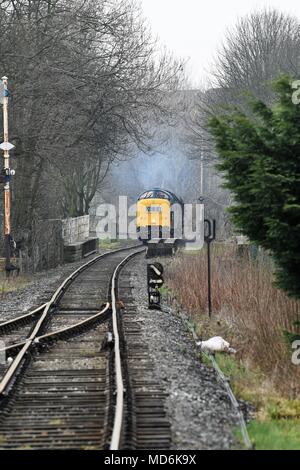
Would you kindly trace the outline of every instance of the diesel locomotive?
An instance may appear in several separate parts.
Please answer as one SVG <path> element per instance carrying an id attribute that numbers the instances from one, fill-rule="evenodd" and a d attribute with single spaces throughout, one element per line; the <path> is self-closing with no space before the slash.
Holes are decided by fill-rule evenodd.
<path id="1" fill-rule="evenodd" d="M 174 208 L 176 207 L 182 209 L 183 205 L 183 201 L 173 193 L 170 191 L 156 188 L 144 192 L 138 197 L 137 206 L 137 231 L 139 239 L 146 243 L 152 240 L 157 240 L 174 239 L 174 225 L 175 217 Z"/>

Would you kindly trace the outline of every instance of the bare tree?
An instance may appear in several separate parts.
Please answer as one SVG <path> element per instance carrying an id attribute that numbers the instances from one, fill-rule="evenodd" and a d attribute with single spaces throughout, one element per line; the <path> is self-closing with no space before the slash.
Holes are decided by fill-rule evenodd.
<path id="1" fill-rule="evenodd" d="M 233 31 L 229 31 L 224 44 L 219 52 L 214 71 L 214 87 L 233 92 L 229 96 L 233 100 L 233 94 L 237 95 L 238 92 L 248 91 L 265 100 L 269 97 L 268 82 L 281 74 L 298 75 L 300 70 L 300 24 L 297 18 L 282 13 L 276 10 L 269 9 L 261 12 L 255 12 L 241 19 Z"/>
<path id="2" fill-rule="evenodd" d="M 210 117 L 232 105 L 246 111 L 246 102 L 251 94 L 269 103 L 273 101 L 273 95 L 270 91 L 269 82 L 281 74 L 299 75 L 300 69 L 300 24 L 297 18 L 270 9 L 253 13 L 239 20 L 235 28 L 227 33 L 224 43 L 219 52 L 212 74 L 213 78 L 210 89 L 198 93 L 196 98 L 192 104 L 186 120 L 186 134 L 185 138 L 191 159 L 202 160 L 204 167 L 204 190 L 208 212 L 219 220 L 219 225 L 229 224 L 224 213 L 224 208 L 232 203 L 232 199 L 228 191 L 222 189 L 222 176 L 215 170 L 215 164 L 218 160 L 211 137 L 207 129 L 207 122 Z"/>
<path id="3" fill-rule="evenodd" d="M 7 0 L 0 2 L 1 53 L 0 58 L 1 67 L 11 80 L 12 139 L 16 146 L 15 157 L 17 173 L 14 185 L 15 193 L 14 222 L 17 227 L 30 228 L 32 221 L 49 213 L 57 217 L 64 215 L 80 215 L 88 212 L 92 200 L 114 160 L 131 152 L 134 147 L 149 150 L 150 135 L 148 121 L 168 118 L 171 110 L 162 97 L 176 89 L 180 78 L 181 65 L 166 53 L 158 55 L 156 44 L 142 18 L 139 6 L 127 0 L 42 0 L 38 1 L 22 0 Z"/>

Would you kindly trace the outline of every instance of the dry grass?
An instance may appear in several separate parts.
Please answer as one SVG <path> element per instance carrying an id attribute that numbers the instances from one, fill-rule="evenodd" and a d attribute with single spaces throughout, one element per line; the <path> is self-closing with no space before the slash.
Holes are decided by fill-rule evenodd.
<path id="1" fill-rule="evenodd" d="M 14 276 L 7 280 L 4 275 L 2 276 L 1 274 L 0 279 L 0 299 L 2 298 L 8 293 L 16 291 L 25 287 L 31 283 L 31 279 L 29 277 L 25 276 Z"/>
<path id="2" fill-rule="evenodd" d="M 281 291 L 275 288 L 273 284 L 272 266 L 270 260 L 265 256 L 254 262 L 250 260 L 248 256 L 238 256 L 235 246 L 221 246 L 216 244 L 213 248 L 212 255 L 212 274 L 213 318 L 210 323 L 207 319 L 207 267 L 205 250 L 194 256 L 184 254 L 175 259 L 168 268 L 168 285 L 175 293 L 177 301 L 190 313 L 194 322 L 197 326 L 198 334 L 206 337 L 210 335 L 220 334 L 230 341 L 238 351 L 237 357 L 243 365 L 249 366 L 262 372 L 264 380 L 261 386 L 268 389 L 268 393 L 279 393 L 289 398 L 300 397 L 300 366 L 293 365 L 291 359 L 291 350 L 284 338 L 283 330 L 287 330 L 297 332 L 294 323 L 300 316 L 300 303 L 290 299 Z"/>

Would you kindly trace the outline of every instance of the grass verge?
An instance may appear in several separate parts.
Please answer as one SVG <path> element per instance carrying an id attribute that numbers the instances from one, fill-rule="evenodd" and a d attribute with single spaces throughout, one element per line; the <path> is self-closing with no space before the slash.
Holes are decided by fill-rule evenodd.
<path id="1" fill-rule="evenodd" d="M 248 426 L 249 434 L 257 449 L 300 449 L 300 366 L 293 365 L 291 359 L 292 353 L 284 334 L 284 330 L 299 333 L 295 326 L 300 316 L 300 303 L 290 299 L 273 285 L 272 264 L 266 255 L 254 261 L 247 256 L 238 256 L 233 246 L 216 246 L 213 253 L 212 280 L 213 304 L 213 318 L 210 322 L 207 317 L 207 287 L 205 251 L 195 255 L 183 255 L 176 258 L 167 269 L 166 278 L 167 283 L 166 296 L 170 301 L 173 297 L 180 306 L 189 314 L 190 322 L 199 337 L 207 339 L 218 334 L 226 339 L 238 350 L 237 356 L 217 355 L 217 361 L 224 374 L 230 378 L 233 390 L 237 397 L 252 403 L 256 410 L 256 417 Z"/>
<path id="2" fill-rule="evenodd" d="M 99 248 L 111 250 L 114 250 L 122 247 L 120 241 L 116 241 L 106 238 L 108 239 L 99 239 Z"/>
<path id="3" fill-rule="evenodd" d="M 259 420 L 252 421 L 248 426 L 248 430 L 250 437 L 254 442 L 257 450 L 300 450 L 300 420 L 272 420 L 258 421 Z"/>
<path id="4" fill-rule="evenodd" d="M 256 410 L 256 417 L 247 425 L 248 429 L 249 435 L 257 450 L 293 450 L 300 449 L 300 399 L 291 400 L 283 397 L 278 393 L 268 387 L 266 377 L 258 370 L 254 370 L 239 362 L 233 357 L 217 354 L 216 359 L 220 367 L 225 375 L 230 378 L 233 390 L 237 397 L 253 404 Z M 236 436 L 241 440 L 240 432 L 236 432 Z"/>
<path id="5" fill-rule="evenodd" d="M 124 248 L 137 245 L 138 240 L 130 240 L 130 241 L 126 239 L 124 240 L 112 240 L 108 238 L 104 238 L 106 239 L 99 239 L 99 248 L 110 250 L 115 250 L 120 248 Z"/>

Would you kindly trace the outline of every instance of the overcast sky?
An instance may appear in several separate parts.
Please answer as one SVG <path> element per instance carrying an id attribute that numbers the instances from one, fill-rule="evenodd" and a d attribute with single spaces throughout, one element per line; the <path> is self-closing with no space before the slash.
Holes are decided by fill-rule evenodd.
<path id="1" fill-rule="evenodd" d="M 232 28 L 238 18 L 254 10 L 258 10 L 267 7 L 274 7 L 284 12 L 295 14 L 300 18 L 300 0 L 173 0 L 140 0 L 145 16 L 149 21 L 153 31 L 167 47 L 177 55 L 185 59 L 189 59 L 188 73 L 193 86 L 206 85 L 209 69 L 217 50 L 226 34 L 226 30 Z"/>

